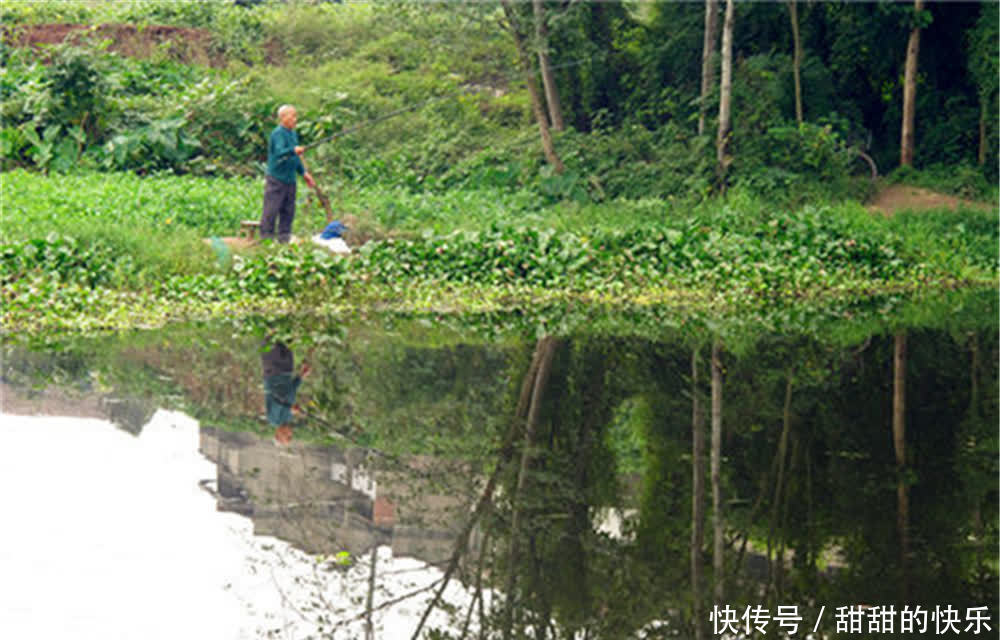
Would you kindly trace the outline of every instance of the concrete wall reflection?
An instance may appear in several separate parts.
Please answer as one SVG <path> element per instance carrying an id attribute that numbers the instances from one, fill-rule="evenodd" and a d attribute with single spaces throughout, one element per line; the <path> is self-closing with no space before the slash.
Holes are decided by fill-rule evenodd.
<path id="1" fill-rule="evenodd" d="M 450 556 L 456 537 L 468 517 L 475 488 L 474 477 L 464 465 L 424 456 L 411 456 L 400 463 L 369 455 L 365 449 L 314 445 L 295 441 L 290 446 L 276 447 L 270 439 L 246 432 L 229 432 L 203 425 L 200 430 L 200 452 L 217 464 L 218 509 L 236 512 L 253 519 L 256 534 L 276 536 L 308 552 L 330 554 L 345 550 L 357 555 L 376 545 L 390 545 L 395 555 L 414 557 L 429 563 L 442 563 Z M 478 546 L 478 535 L 472 535 L 473 548 Z"/>

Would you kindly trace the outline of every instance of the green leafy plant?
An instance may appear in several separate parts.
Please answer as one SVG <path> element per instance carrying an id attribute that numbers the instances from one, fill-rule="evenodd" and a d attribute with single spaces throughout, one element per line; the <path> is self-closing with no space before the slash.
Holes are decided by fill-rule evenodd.
<path id="1" fill-rule="evenodd" d="M 145 171 L 178 167 L 183 166 L 201 146 L 200 142 L 186 133 L 183 120 L 177 118 L 152 122 L 147 125 L 113 137 L 106 145 L 105 167 L 116 169 L 141 169 Z"/>

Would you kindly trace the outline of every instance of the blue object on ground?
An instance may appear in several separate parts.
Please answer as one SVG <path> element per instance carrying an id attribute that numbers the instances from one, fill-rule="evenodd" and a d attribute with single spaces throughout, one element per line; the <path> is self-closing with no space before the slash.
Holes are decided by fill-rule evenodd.
<path id="1" fill-rule="evenodd" d="M 349 229 L 337 219 L 326 226 L 319 236 L 323 239 L 328 239 L 341 237 L 343 232 Z"/>

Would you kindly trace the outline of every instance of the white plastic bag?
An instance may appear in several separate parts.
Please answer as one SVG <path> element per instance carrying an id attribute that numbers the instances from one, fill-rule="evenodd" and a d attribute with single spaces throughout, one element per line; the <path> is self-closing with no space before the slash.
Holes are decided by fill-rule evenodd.
<path id="1" fill-rule="evenodd" d="M 322 239 L 321 234 L 317 234 L 312 237 L 312 242 L 327 249 L 333 253 L 340 254 L 351 254 L 351 249 L 341 237 L 337 237 L 326 239 Z"/>

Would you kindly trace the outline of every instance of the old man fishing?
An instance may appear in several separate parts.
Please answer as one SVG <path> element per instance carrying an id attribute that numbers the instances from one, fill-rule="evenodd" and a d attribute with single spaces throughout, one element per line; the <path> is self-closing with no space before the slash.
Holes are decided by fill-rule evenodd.
<path id="1" fill-rule="evenodd" d="M 272 132 L 269 139 L 267 169 L 263 208 L 260 224 L 260 239 L 275 239 L 275 227 L 277 222 L 277 240 L 280 244 L 289 242 L 295 215 L 297 174 L 301 175 L 310 188 L 316 189 L 316 183 L 303 162 L 305 147 L 300 146 L 295 128 L 297 120 L 297 112 L 293 106 L 287 104 L 280 107 L 278 111 L 278 124 Z"/>

